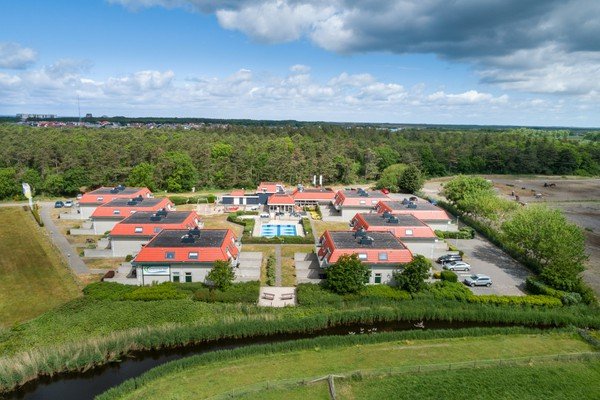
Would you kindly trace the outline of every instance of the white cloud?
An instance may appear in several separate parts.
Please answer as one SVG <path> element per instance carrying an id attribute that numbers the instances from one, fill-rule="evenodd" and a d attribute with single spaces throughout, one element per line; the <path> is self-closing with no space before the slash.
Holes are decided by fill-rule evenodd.
<path id="1" fill-rule="evenodd" d="M 470 90 L 465 92 L 456 94 L 449 93 L 449 95 L 443 91 L 438 91 L 427 96 L 428 100 L 433 102 L 451 105 L 464 105 L 484 103 L 492 104 L 505 103 L 509 100 L 506 94 L 496 97 L 489 93 L 482 93 L 475 90 Z"/>
<path id="2" fill-rule="evenodd" d="M 37 55 L 33 49 L 23 47 L 16 43 L 0 43 L 0 68 L 15 69 L 24 69 L 28 66 L 36 61 Z"/>

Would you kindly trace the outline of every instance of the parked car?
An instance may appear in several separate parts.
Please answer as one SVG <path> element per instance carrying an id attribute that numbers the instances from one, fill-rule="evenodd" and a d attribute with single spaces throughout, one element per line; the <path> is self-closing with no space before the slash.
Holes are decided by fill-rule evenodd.
<path id="1" fill-rule="evenodd" d="M 437 205 L 437 201 L 435 199 L 429 198 L 429 200 L 428 200 L 430 204 L 435 205 Z"/>
<path id="2" fill-rule="evenodd" d="M 465 284 L 472 287 L 477 286 L 486 286 L 488 287 L 492 285 L 492 281 L 490 277 L 482 274 L 476 274 L 468 277 L 463 281 Z"/>
<path id="3" fill-rule="evenodd" d="M 69 207 L 73 207 L 73 201 L 69 200 L 68 200 L 64 202 L 64 207 L 71 208 Z"/>
<path id="4" fill-rule="evenodd" d="M 458 254 L 447 254 L 438 258 L 436 261 L 441 264 L 449 262 L 460 261 L 462 261 L 462 256 L 461 256 Z"/>
<path id="5" fill-rule="evenodd" d="M 83 193 L 82 195 L 81 193 L 77 195 L 76 199 L 79 200 L 83 197 Z"/>
<path id="6" fill-rule="evenodd" d="M 444 263 L 443 268 L 444 269 L 451 271 L 458 271 L 460 270 L 465 271 L 469 271 L 471 266 L 467 263 L 462 261 L 454 261 L 452 262 Z"/>
<path id="7" fill-rule="evenodd" d="M 54 208 L 63 208 L 64 206 L 64 202 L 62 201 L 56 201 L 54 205 Z"/>
<path id="8" fill-rule="evenodd" d="M 259 210 L 259 206 L 252 206 L 250 207 L 249 208 L 250 211 L 255 211 Z"/>

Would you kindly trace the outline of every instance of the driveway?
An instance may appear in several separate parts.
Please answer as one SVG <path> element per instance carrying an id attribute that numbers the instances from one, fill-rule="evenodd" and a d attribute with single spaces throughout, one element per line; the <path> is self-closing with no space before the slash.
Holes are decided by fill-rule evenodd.
<path id="1" fill-rule="evenodd" d="M 519 295 L 524 295 L 525 279 L 530 275 L 529 271 L 497 247 L 479 235 L 477 234 L 474 239 L 467 239 L 458 240 L 458 248 L 464 252 L 463 260 L 471 265 L 471 269 L 469 272 L 461 271 L 456 272 L 461 282 L 468 276 L 472 274 L 484 274 L 490 276 L 493 283 L 491 287 L 475 287 L 470 289 L 476 294 Z M 455 239 L 448 239 L 449 243 L 455 245 Z M 438 269 L 441 269 L 441 264 L 436 264 Z"/>

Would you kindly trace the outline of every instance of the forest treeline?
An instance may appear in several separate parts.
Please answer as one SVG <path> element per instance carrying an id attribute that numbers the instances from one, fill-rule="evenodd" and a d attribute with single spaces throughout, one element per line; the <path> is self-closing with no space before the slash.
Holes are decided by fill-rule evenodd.
<path id="1" fill-rule="evenodd" d="M 28 181 L 37 192 L 54 195 L 75 194 L 80 188 L 121 183 L 149 186 L 153 190 L 183 191 L 192 188 L 254 188 L 259 181 L 276 180 L 291 184 L 311 182 L 313 174 L 323 175 L 325 184 L 361 182 L 377 179 L 385 168 L 398 163 L 417 165 L 426 176 L 439 176 L 463 173 L 589 175 L 600 175 L 600 145 L 596 142 L 571 140 L 553 135 L 533 134 L 528 130 L 491 131 L 487 130 L 408 129 L 396 131 L 381 129 L 332 125 L 285 126 L 281 127 L 231 125 L 190 130 L 128 128 L 120 129 L 38 128 L 9 124 L 0 124 L 0 198 L 18 197 L 21 181 Z"/>

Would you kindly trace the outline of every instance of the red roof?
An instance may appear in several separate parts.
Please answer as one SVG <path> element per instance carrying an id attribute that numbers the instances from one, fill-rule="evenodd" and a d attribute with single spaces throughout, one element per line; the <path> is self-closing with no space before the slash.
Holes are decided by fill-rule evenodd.
<path id="1" fill-rule="evenodd" d="M 335 198 L 335 192 L 330 189 L 316 189 L 304 189 L 301 191 L 297 189 L 293 190 L 292 196 L 295 201 L 301 201 L 305 200 L 320 201 L 326 202 L 331 201 Z"/>
<path id="2" fill-rule="evenodd" d="M 361 196 L 357 190 L 340 190 L 335 194 L 334 205 L 340 207 L 351 207 L 370 208 L 375 206 L 380 201 L 385 200 L 389 200 L 388 196 L 380 191 L 364 191 L 369 196 Z"/>
<path id="3" fill-rule="evenodd" d="M 408 217 L 404 222 L 401 217 L 398 224 L 388 223 L 387 220 L 382 217 L 382 214 L 365 214 L 357 213 L 352 221 L 354 230 L 356 231 L 362 228 L 369 232 L 390 232 L 400 239 L 426 239 L 437 238 L 434 232 L 431 228 L 415 217 L 411 215 L 404 215 L 411 218 L 408 221 Z M 378 219 L 382 221 L 375 221 Z"/>
<path id="4" fill-rule="evenodd" d="M 278 190 L 278 185 L 283 191 L 285 187 L 282 182 L 261 182 L 258 187 L 257 189 L 257 193 L 276 193 L 280 190 Z"/>
<path id="5" fill-rule="evenodd" d="M 408 208 L 397 201 L 380 201 L 375 208 L 378 213 L 383 213 L 387 211 L 392 214 L 397 215 L 412 215 L 423 221 L 449 221 L 451 220 L 446 211 L 425 201 L 417 203 L 417 208 Z"/>
<path id="6" fill-rule="evenodd" d="M 236 237 L 231 229 L 227 229 L 219 243 L 205 243 L 199 242 L 197 246 L 192 245 L 183 247 L 178 246 L 174 247 L 170 246 L 153 246 L 153 242 L 160 240 L 162 236 L 171 232 L 182 232 L 178 230 L 164 230 L 153 238 L 147 245 L 143 247 L 133 261 L 135 263 L 212 263 L 219 260 L 226 261 L 230 259 L 228 251 L 232 258 L 237 259 L 239 252 L 235 244 Z M 214 229 L 203 229 L 200 231 L 209 233 L 223 230 Z M 197 258 L 190 259 L 190 253 L 197 253 Z M 168 259 L 166 253 L 171 253 Z"/>
<path id="7" fill-rule="evenodd" d="M 343 255 L 358 254 L 361 261 L 367 264 L 403 264 L 412 261 L 413 257 L 411 251 L 403 245 L 401 241 L 391 233 L 387 232 L 380 232 L 372 233 L 376 240 L 370 245 L 361 245 L 356 241 L 356 245 L 352 245 L 352 241 L 354 232 L 348 231 L 325 231 L 320 240 L 321 246 L 318 252 L 319 259 L 326 259 L 329 264 L 334 264 Z M 343 242 L 338 238 L 334 236 L 343 236 Z M 386 240 L 380 240 L 385 237 Z"/>
<path id="8" fill-rule="evenodd" d="M 243 189 L 235 189 L 231 191 L 230 195 L 233 196 L 244 196 L 245 194 L 245 190 Z"/>
<path id="9" fill-rule="evenodd" d="M 140 196 L 147 198 L 151 196 L 152 192 L 147 188 L 131 188 L 127 187 L 122 190 L 116 192 L 115 188 L 109 187 L 102 187 L 87 193 L 83 194 L 79 202 L 80 205 L 87 205 L 85 204 L 96 205 L 105 204 L 115 199 L 124 198 L 132 198 Z M 111 193 L 111 191 L 115 191 L 116 193 Z"/>
<path id="10" fill-rule="evenodd" d="M 157 211 L 163 209 L 171 210 L 174 206 L 172 202 L 167 198 L 162 198 L 158 199 L 153 198 L 147 199 L 134 205 L 128 205 L 124 199 L 115 199 L 110 202 L 97 207 L 91 216 L 92 219 L 105 217 L 103 218 L 111 217 L 119 219 L 123 219 L 138 211 Z"/>
<path id="11" fill-rule="evenodd" d="M 293 205 L 295 204 L 294 199 L 290 195 L 284 194 L 272 194 L 268 199 L 268 205 Z"/>
<path id="12" fill-rule="evenodd" d="M 138 211 L 116 224 L 110 232 L 110 237 L 123 236 L 154 236 L 164 229 L 190 229 L 198 226 L 199 218 L 195 211 L 177 211 L 169 212 L 167 216 L 157 221 L 148 221 L 149 218 L 145 218 L 145 214 L 156 215 L 154 212 L 142 212 Z M 143 218 L 144 222 L 137 222 Z"/>

